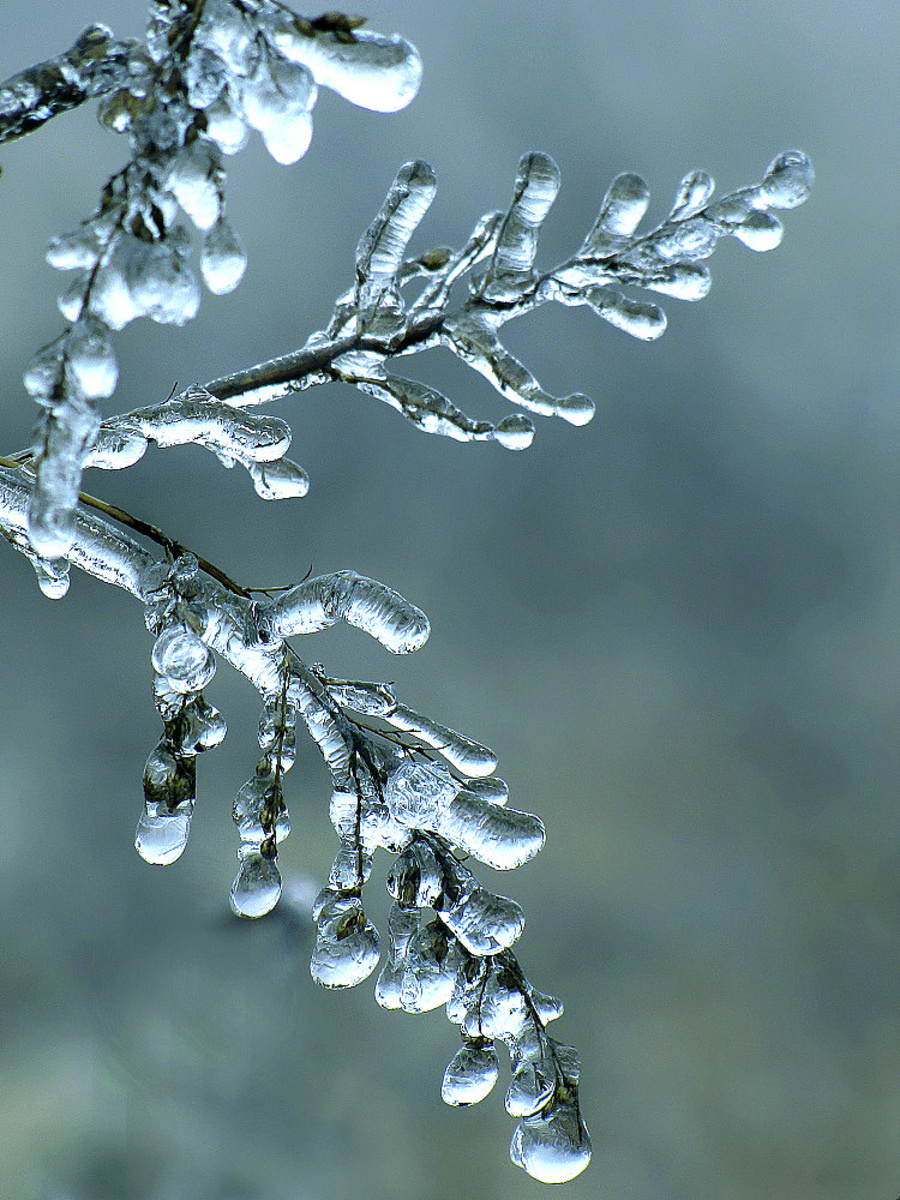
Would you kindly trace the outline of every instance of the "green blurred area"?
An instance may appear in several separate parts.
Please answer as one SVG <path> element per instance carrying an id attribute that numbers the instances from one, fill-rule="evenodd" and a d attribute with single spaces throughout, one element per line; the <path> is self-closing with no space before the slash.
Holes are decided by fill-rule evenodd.
<path id="1" fill-rule="evenodd" d="M 769 256 L 727 244 L 712 258 L 713 294 L 697 307 L 668 302 L 669 332 L 653 346 L 634 342 L 580 310 L 541 311 L 503 333 L 551 393 L 588 392 L 599 411 L 585 430 L 543 421 L 527 454 L 427 438 L 350 388 L 317 389 L 280 406 L 313 487 L 305 500 L 272 506 L 199 449 L 154 452 L 128 473 L 90 476 L 89 488 L 154 522 L 243 581 L 266 584 L 348 567 L 386 581 L 429 612 L 432 642 L 411 659 L 395 660 L 354 632 L 331 630 L 299 648 L 334 673 L 394 680 L 403 701 L 494 747 L 514 805 L 543 816 L 549 843 L 532 865 L 487 882 L 523 903 L 528 922 L 519 955 L 529 979 L 567 1004 L 554 1035 L 579 1047 L 595 1163 L 565 1194 L 619 1200 L 894 1200 L 900 1177 L 900 1080 L 897 779 L 900 453 L 896 194 L 898 103 L 895 5 L 643 3 L 459 3 L 436 7 L 377 0 L 366 10 L 372 27 L 411 37 L 426 61 L 421 94 L 407 111 L 387 118 L 321 96 L 310 153 L 294 168 L 276 167 L 257 142 L 229 163 L 229 212 L 250 253 L 247 277 L 232 297 L 205 297 L 198 320 L 180 331 L 137 322 L 116 339 L 122 373 L 112 412 L 289 350 L 326 323 L 333 299 L 351 283 L 354 246 L 402 161 L 423 156 L 435 165 L 439 191 L 414 248 L 460 243 L 479 214 L 508 203 L 520 153 L 539 148 L 559 161 L 564 185 L 541 238 L 540 264 L 555 264 L 579 245 L 611 176 L 630 169 L 647 177 L 659 218 L 688 169 L 709 168 L 724 190 L 759 179 L 775 153 L 796 145 L 813 156 L 819 181 L 807 206 L 785 215 L 785 243 Z M 0 1178 L 9 1200 L 300 1200 L 359 1195 L 371 1200 L 531 1199 L 546 1192 L 505 1160 L 511 1128 L 499 1092 L 472 1111 L 446 1109 L 438 1088 L 458 1035 L 439 1013 L 417 1018 L 379 1011 L 367 983 L 351 994 L 325 994 L 309 981 L 307 904 L 334 855 L 325 770 L 307 748 L 286 782 L 294 831 L 282 859 L 298 902 L 257 925 L 231 919 L 226 900 L 235 867 L 231 799 L 255 763 L 257 699 L 223 667 L 207 694 L 230 721 L 227 741 L 202 761 L 191 845 L 177 866 L 151 869 L 132 850 L 143 762 L 157 738 L 147 635 L 135 601 L 81 577 L 58 606 L 39 595 L 27 562 L 9 550 L 0 579 L 4 688 L 0 704 Z M 85 109 L 2 151 L 0 342 L 4 453 L 26 445 L 35 413 L 20 383 L 24 363 L 62 328 L 53 301 L 63 279 L 42 262 L 46 241 L 85 217 L 126 150 Z M 0 14 L 0 77 L 65 48 L 89 21 L 107 20 L 120 36 L 140 31 L 141 4 L 98 0 L 15 2 Z M 476 415 L 502 416 L 503 402 L 447 355 L 429 353 L 405 366 Z"/>

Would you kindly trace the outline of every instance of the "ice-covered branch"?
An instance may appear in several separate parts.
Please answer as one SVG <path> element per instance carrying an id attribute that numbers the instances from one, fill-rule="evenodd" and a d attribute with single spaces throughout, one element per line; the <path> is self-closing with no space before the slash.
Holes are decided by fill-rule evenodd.
<path id="1" fill-rule="evenodd" d="M 74 537 L 73 517 L 81 476 L 99 428 L 98 401 L 113 393 L 117 371 L 110 335 L 140 316 L 179 326 L 194 318 L 201 294 L 191 260 L 193 228 L 201 240 L 200 272 L 208 290 L 221 295 L 239 284 L 247 261 L 240 240 L 226 215 L 224 157 L 239 152 L 253 128 L 279 163 L 293 163 L 306 152 L 312 133 L 312 113 L 320 84 L 365 107 L 388 113 L 404 106 L 417 91 L 422 65 L 415 48 L 399 37 L 358 30 L 359 20 L 331 14 L 309 21 L 272 0 L 177 0 L 152 4 L 145 40 L 117 44 L 104 26 L 91 27 L 68 53 L 15 77 L 0 88 L 0 141 L 14 137 L 89 97 L 103 94 L 99 115 L 105 127 L 129 137 L 130 161 L 105 184 L 97 210 L 75 229 L 53 240 L 46 255 L 53 266 L 74 273 L 58 304 L 69 325 L 61 337 L 41 350 L 26 374 L 26 386 L 44 411 L 35 443 L 35 482 L 28 530 L 35 552 L 47 560 L 64 556 Z M 303 474 L 291 468 L 249 468 L 259 492 L 268 497 L 299 494 Z"/>
<path id="2" fill-rule="evenodd" d="M 772 210 L 790 209 L 806 201 L 814 179 L 810 160 L 800 151 L 786 151 L 771 162 L 762 181 L 712 201 L 713 181 L 705 172 L 692 172 L 682 180 L 668 218 L 645 234 L 636 232 L 649 204 L 649 188 L 639 176 L 624 173 L 615 179 L 602 200 L 598 216 L 576 254 L 548 272 L 535 268 L 538 235 L 559 188 L 559 171 L 549 156 L 532 152 L 522 159 L 510 208 L 481 218 L 461 251 L 438 250 L 412 259 L 402 257 L 434 194 L 434 175 L 427 163 L 415 162 L 402 167 L 382 208 L 358 245 L 356 286 L 337 301 L 330 325 L 295 352 L 209 383 L 209 392 L 241 408 L 266 402 L 338 378 L 389 404 L 419 428 L 463 441 L 494 440 L 512 450 L 529 446 L 534 430 L 530 418 L 521 411 L 494 424 L 467 416 L 437 389 L 388 371 L 387 362 L 440 344 L 482 375 L 507 399 L 529 413 L 558 416 L 577 426 L 592 419 L 594 403 L 581 393 L 557 398 L 545 391 L 530 370 L 503 347 L 498 334 L 503 324 L 549 302 L 590 307 L 598 316 L 639 339 L 653 340 L 665 331 L 666 316 L 658 304 L 621 292 L 622 286 L 694 301 L 708 294 L 710 278 L 705 262 L 721 238 L 730 235 L 757 252 L 772 249 L 780 242 L 784 227 Z M 453 285 L 468 273 L 471 293 L 455 308 L 451 302 Z M 421 285 L 418 295 L 407 305 L 401 291 L 413 282 Z M 488 260 L 480 276 L 472 270 Z"/>

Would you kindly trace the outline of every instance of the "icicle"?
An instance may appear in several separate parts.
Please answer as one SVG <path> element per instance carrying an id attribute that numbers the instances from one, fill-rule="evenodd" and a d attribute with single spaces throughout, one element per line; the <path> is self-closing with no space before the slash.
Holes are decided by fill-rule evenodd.
<path id="1" fill-rule="evenodd" d="M 392 711 L 382 714 L 385 721 L 395 728 L 413 734 L 426 745 L 435 749 L 455 768 L 461 773 L 473 777 L 490 775 L 496 767 L 497 759 L 491 750 L 399 703 Z"/>
<path id="2" fill-rule="evenodd" d="M 577 1104 L 573 1102 L 561 1104 L 535 1116 L 525 1118 L 517 1127 L 513 1136 L 510 1153 L 513 1163 L 522 1168 L 533 1178 L 543 1183 L 563 1183 L 575 1178 L 587 1167 L 591 1157 L 590 1137 L 578 1110 Z"/>
<path id="3" fill-rule="evenodd" d="M 282 881 L 274 855 L 261 852 L 255 848 L 241 846 L 240 856 L 240 868 L 232 886 L 230 900 L 232 909 L 236 915 L 247 918 L 259 918 L 273 909 L 281 895 Z"/>
<path id="4" fill-rule="evenodd" d="M 358 302 L 361 317 L 373 312 L 386 293 L 396 289 L 396 277 L 410 238 L 433 200 L 436 188 L 434 172 L 428 163 L 418 160 L 404 165 L 399 172 L 378 214 L 359 242 L 356 255 L 356 267 L 359 284 Z"/>

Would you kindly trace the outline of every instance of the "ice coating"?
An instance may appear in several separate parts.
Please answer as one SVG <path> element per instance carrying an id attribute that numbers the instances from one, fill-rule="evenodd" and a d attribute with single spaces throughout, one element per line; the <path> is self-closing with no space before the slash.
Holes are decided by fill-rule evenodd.
<path id="1" fill-rule="evenodd" d="M 273 462 L 251 463 L 247 467 L 257 494 L 264 500 L 278 500 L 303 497 L 309 490 L 309 477 L 304 469 L 286 457 Z"/>
<path id="2" fill-rule="evenodd" d="M 379 937 L 374 925 L 367 921 L 359 897 L 351 894 L 345 894 L 326 888 L 319 895 L 314 906 L 313 914 L 316 921 L 316 943 L 311 960 L 310 968 L 313 979 L 324 986 L 334 988 L 355 986 L 369 976 L 377 965 L 379 958 Z"/>
<path id="3" fill-rule="evenodd" d="M 472 777 L 489 776 L 497 766 L 497 758 L 491 750 L 420 714 L 402 704 L 396 704 L 392 710 L 382 714 L 386 722 L 395 728 L 412 733 L 422 742 L 438 751 L 450 764 L 463 774 Z"/>
<path id="4" fill-rule="evenodd" d="M 470 953 L 478 957 L 497 954 L 516 942 L 524 929 L 524 915 L 521 908 L 516 902 L 493 893 L 479 885 L 470 877 L 462 887 L 459 896 L 454 902 L 444 904 L 437 910 L 440 919 Z"/>
<path id="5" fill-rule="evenodd" d="M 521 865 L 537 854 L 543 845 L 545 836 L 544 827 L 539 818 L 531 814 L 500 806 L 467 791 L 460 791 L 450 804 L 440 811 L 437 832 L 482 862 L 498 870 L 511 870 Z"/>
<path id="6" fill-rule="evenodd" d="M 522 1059 L 514 1071 L 510 1084 L 505 1095 L 504 1104 L 507 1111 L 513 1117 L 531 1116 L 544 1108 L 554 1093 L 556 1082 L 552 1060 L 546 1064 L 533 1062 L 527 1059 Z"/>
<path id="7" fill-rule="evenodd" d="M 416 828 L 430 828 L 440 823 L 442 812 L 458 792 L 459 786 L 451 776 L 449 770 L 441 764 L 408 759 L 403 761 L 391 772 L 384 790 L 385 801 L 395 819 L 408 826 Z"/>
<path id="8" fill-rule="evenodd" d="M 392 284 L 398 271 L 410 238 L 433 200 L 436 188 L 434 172 L 428 163 L 417 159 L 402 167 L 390 189 L 380 211 L 359 242 L 356 257 L 357 276 L 360 282 L 359 303 L 362 310 L 368 309 L 379 300 L 382 293 Z"/>
<path id="9" fill-rule="evenodd" d="M 419 921 L 418 910 L 409 911 L 401 907 L 395 902 L 391 907 L 388 924 L 389 934 L 389 950 L 388 959 L 379 976 L 375 986 L 375 1000 L 381 1007 L 390 1010 L 397 1010 L 403 1007 L 401 997 L 401 980 L 404 968 L 404 958 L 407 947 L 418 929 Z"/>
<path id="10" fill-rule="evenodd" d="M 283 637 L 315 632 L 342 620 L 368 633 L 393 653 L 402 654 L 418 649 L 428 639 L 429 623 L 424 613 L 387 586 L 351 571 L 342 571 L 308 580 L 280 595 L 266 610 L 264 619 L 271 637 Z"/>
<path id="11" fill-rule="evenodd" d="M 73 394 L 68 400 L 55 403 L 45 414 L 40 427 L 35 464 L 35 481 L 28 512 L 28 533 L 32 546 L 40 558 L 49 559 L 65 558 L 73 546 L 76 536 L 75 508 L 81 481 L 81 464 L 96 435 L 99 424 L 99 417 L 90 403 Z"/>
<path id="12" fill-rule="evenodd" d="M 455 1106 L 465 1106 L 478 1103 L 486 1097 L 494 1087 L 499 1073 L 499 1060 L 491 1042 L 471 1040 L 465 1042 L 452 1058 L 445 1071 L 440 1092 L 445 1103 Z"/>
<path id="13" fill-rule="evenodd" d="M 308 67 L 319 84 L 335 91 L 357 106 L 380 112 L 394 112 L 406 106 L 415 96 L 421 80 L 422 62 L 417 50 L 412 44 L 396 35 L 388 36 L 365 30 L 354 30 L 352 40 L 340 40 L 332 33 L 304 34 L 293 24 L 284 23 L 272 36 L 273 43 L 285 57 Z"/>
<path id="14" fill-rule="evenodd" d="M 684 176 L 681 181 L 668 220 L 682 220 L 694 215 L 703 209 L 710 199 L 713 193 L 715 185 L 711 176 L 706 171 L 693 171 Z"/>
<path id="15" fill-rule="evenodd" d="M 534 285 L 534 264 L 540 227 L 555 199 L 560 185 L 559 167 L 548 155 L 532 152 L 520 160 L 513 201 L 500 228 L 493 257 L 486 276 L 485 297 L 494 301 L 513 300 Z"/>

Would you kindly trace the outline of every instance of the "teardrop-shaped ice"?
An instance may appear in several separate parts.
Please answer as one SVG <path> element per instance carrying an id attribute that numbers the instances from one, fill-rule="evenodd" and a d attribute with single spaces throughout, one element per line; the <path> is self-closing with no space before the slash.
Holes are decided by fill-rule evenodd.
<path id="1" fill-rule="evenodd" d="M 783 224 L 772 213 L 756 210 L 732 231 L 733 236 L 749 248 L 757 252 L 764 252 L 776 248 L 782 240 L 784 232 Z"/>
<path id="2" fill-rule="evenodd" d="M 547 154 L 532 152 L 522 157 L 519 164 L 513 200 L 502 222 L 494 252 L 486 277 L 485 298 L 496 301 L 511 301 L 533 285 L 533 271 L 539 233 L 543 222 L 558 193 L 560 182 L 559 167 Z"/>
<path id="3" fill-rule="evenodd" d="M 521 865 L 538 853 L 544 842 L 545 834 L 543 825 L 538 817 L 515 809 L 499 806 L 463 790 L 448 806 L 439 813 L 440 821 L 435 831 L 458 847 L 497 870 L 511 870 Z"/>
<path id="4" fill-rule="evenodd" d="M 533 1178 L 544 1183 L 563 1183 L 575 1178 L 588 1166 L 591 1156 L 591 1146 L 589 1134 L 575 1103 L 566 1103 L 554 1108 L 547 1114 L 525 1118 L 515 1129 L 509 1154 L 512 1162 L 523 1169 Z"/>
<path id="5" fill-rule="evenodd" d="M 212 678 L 215 672 L 215 660 L 211 652 L 196 634 L 181 625 L 173 625 L 163 631 L 156 640 L 151 656 L 154 669 L 160 674 L 165 676 L 176 691 L 186 694 L 201 691 Z"/>
<path id="6" fill-rule="evenodd" d="M 556 414 L 572 425 L 578 427 L 584 426 L 592 420 L 595 412 L 595 406 L 592 400 L 582 393 L 574 393 L 570 395 L 558 398 L 556 402 Z"/>
<path id="7" fill-rule="evenodd" d="M 282 881 L 274 855 L 251 851 L 242 855 L 239 871 L 232 886 L 230 901 L 233 912 L 239 916 L 249 918 L 261 917 L 273 909 L 281 895 Z"/>
<path id="8" fill-rule="evenodd" d="M 246 269 L 247 257 L 238 235 L 225 215 L 221 214 L 218 219 L 204 234 L 200 259 L 202 276 L 211 293 L 222 295 L 232 291 L 240 282 Z"/>
<path id="9" fill-rule="evenodd" d="M 225 737 L 227 730 L 226 722 L 219 711 L 204 700 L 201 696 L 197 696 L 184 710 L 185 729 L 180 746 L 185 753 L 198 753 L 208 750 L 218 745 Z"/>
<path id="10" fill-rule="evenodd" d="M 551 995 L 542 993 L 532 988 L 529 997 L 543 1026 L 563 1015 L 564 1009 L 562 1001 Z"/>
<path id="11" fill-rule="evenodd" d="M 167 174 L 166 183 L 185 213 L 198 229 L 209 230 L 219 218 L 222 202 L 220 188 L 217 181 L 218 153 L 217 147 L 208 139 L 201 137 L 187 146 L 181 148 L 174 157 Z"/>
<path id="12" fill-rule="evenodd" d="M 516 980 L 511 977 L 506 970 L 501 967 L 491 970 L 484 985 L 479 988 L 476 994 L 476 1003 L 466 1014 L 462 1029 L 468 1037 L 482 1037 L 488 1039 L 519 1039 L 528 1026 L 531 1019 L 526 1000 Z"/>
<path id="13" fill-rule="evenodd" d="M 434 905 L 444 890 L 444 873 L 430 845 L 423 841 L 413 841 L 397 858 L 389 874 L 387 882 L 388 892 L 403 909 L 419 909 Z"/>
<path id="14" fill-rule="evenodd" d="M 502 419 L 495 428 L 493 436 L 494 440 L 507 449 L 514 450 L 523 450 L 530 447 L 534 439 L 535 430 L 533 422 L 522 414 L 517 413 Z"/>
<path id="15" fill-rule="evenodd" d="M 285 57 L 308 66 L 319 84 L 335 91 L 352 103 L 372 111 L 393 112 L 405 107 L 415 96 L 421 80 L 422 61 L 414 46 L 396 35 L 388 36 L 365 30 L 354 30 L 352 40 L 340 40 L 332 33 L 303 34 L 295 25 L 287 23 L 272 34 L 273 41 Z"/>
<path id="16" fill-rule="evenodd" d="M 484 1041 L 467 1041 L 457 1052 L 445 1070 L 441 1090 L 442 1099 L 449 1105 L 466 1106 L 480 1102 L 490 1093 L 497 1079 L 499 1071 L 498 1057 L 492 1043 Z"/>
<path id="17" fill-rule="evenodd" d="M 448 937 L 445 927 L 435 919 L 419 929 L 411 939 L 404 955 L 400 987 L 401 1007 L 410 1014 L 430 1011 L 447 1003 L 452 994 L 459 965 L 459 953 L 455 942 Z"/>
<path id="18" fill-rule="evenodd" d="M 586 296 L 587 303 L 601 317 L 617 328 L 641 340 L 650 341 L 660 337 L 666 328 L 666 317 L 664 311 L 657 305 L 642 300 L 629 298 L 611 287 L 597 287 L 590 289 Z"/>
<path id="19" fill-rule="evenodd" d="M 277 500 L 302 497 L 306 495 L 309 489 L 309 477 L 304 469 L 289 459 L 282 458 L 273 462 L 249 464 L 248 468 L 255 490 L 260 497 L 266 500 Z"/>
<path id="20" fill-rule="evenodd" d="M 52 398 L 61 386 L 63 370 L 62 361 L 62 339 L 56 339 L 38 352 L 23 372 L 23 380 L 26 389 L 31 396 L 38 400 Z"/>
<path id="21" fill-rule="evenodd" d="M 336 893 L 326 888 L 317 899 L 313 909 L 317 922 L 317 938 L 310 964 L 311 975 L 315 981 L 329 988 L 338 988 L 355 986 L 369 976 L 377 965 L 380 954 L 378 933 L 376 927 L 366 920 L 361 901 L 357 896 Z"/>
<path id="22" fill-rule="evenodd" d="M 223 93 L 206 111 L 206 135 L 215 142 L 223 154 L 230 155 L 238 153 L 246 145 L 248 138 L 248 128 L 241 116 L 235 110 L 231 101 Z"/>
<path id="23" fill-rule="evenodd" d="M 814 182 L 814 170 L 811 161 L 801 150 L 789 150 L 779 155 L 770 163 L 761 187 L 761 197 L 769 207 L 784 209 L 793 208 L 805 202 L 809 195 Z"/>
<path id="24" fill-rule="evenodd" d="M 163 805 L 149 803 L 145 805 L 137 826 L 135 838 L 135 847 L 142 858 L 148 863 L 162 865 L 171 864 L 181 856 L 187 844 L 193 807 L 192 801 L 185 801 L 171 812 Z"/>
<path id="25" fill-rule="evenodd" d="M 83 316 L 72 327 L 65 339 L 64 350 L 67 370 L 73 376 L 84 395 L 93 398 L 103 398 L 111 396 L 116 387 L 118 368 L 106 325 L 93 316 Z"/>
<path id="26" fill-rule="evenodd" d="M 44 596 L 51 599 L 62 599 L 66 594 L 70 585 L 69 570 L 69 564 L 65 559 L 49 560 L 36 557 L 32 559 L 39 587 Z"/>

